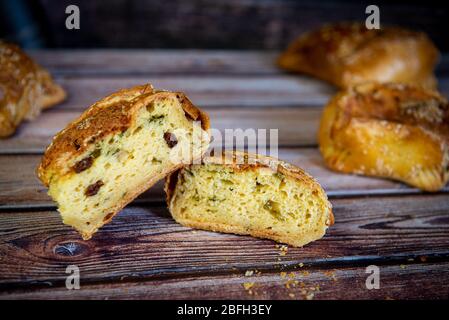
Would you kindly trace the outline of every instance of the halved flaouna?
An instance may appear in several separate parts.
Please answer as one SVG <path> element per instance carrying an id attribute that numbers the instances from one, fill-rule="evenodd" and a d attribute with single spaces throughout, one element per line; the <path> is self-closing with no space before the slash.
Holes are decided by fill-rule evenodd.
<path id="1" fill-rule="evenodd" d="M 273 158 L 237 152 L 226 152 L 219 156 L 204 158 L 202 164 L 189 165 L 173 173 L 167 178 L 165 187 L 169 209 L 176 222 L 189 227 L 220 232 L 241 234 L 270 239 L 296 246 L 302 246 L 324 236 L 326 230 L 333 222 L 331 206 L 324 191 L 318 183 L 301 169 Z"/>
<path id="2" fill-rule="evenodd" d="M 84 239 L 88 239 L 126 205 L 144 191 L 171 172 L 201 157 L 207 149 L 210 140 L 208 132 L 209 126 L 208 116 L 196 107 L 181 93 L 154 90 L 151 85 L 145 85 L 119 91 L 97 102 L 57 135 L 46 151 L 38 170 L 39 179 L 49 188 L 49 194 L 57 203 L 64 222 L 79 231 Z"/>

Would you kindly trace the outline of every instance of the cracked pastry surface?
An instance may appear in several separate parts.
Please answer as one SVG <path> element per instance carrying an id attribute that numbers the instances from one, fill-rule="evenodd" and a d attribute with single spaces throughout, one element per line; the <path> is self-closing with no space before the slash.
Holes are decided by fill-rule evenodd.
<path id="1" fill-rule="evenodd" d="M 38 177 L 49 189 L 49 195 L 56 201 L 64 223 L 73 227 L 87 240 L 127 204 L 170 172 L 201 157 L 209 146 L 209 119 L 207 115 L 192 104 L 184 94 L 175 92 L 155 91 L 150 84 L 119 91 L 104 98 L 93 105 L 78 118 L 57 134 L 47 149 L 38 169 Z"/>
<path id="2" fill-rule="evenodd" d="M 343 88 L 353 85 L 371 81 L 382 82 L 398 82 L 414 84 L 429 88 L 435 88 L 437 83 L 434 74 L 434 68 L 439 59 L 439 52 L 426 34 L 397 27 L 383 27 L 379 29 L 368 30 L 363 24 L 346 22 L 327 25 L 303 35 L 291 43 L 285 52 L 281 54 L 278 60 L 279 66 L 290 71 L 304 73 L 326 81 Z"/>
<path id="3" fill-rule="evenodd" d="M 167 178 L 165 187 L 169 209 L 175 220 L 182 225 L 195 228 L 220 232 L 240 234 L 270 239 L 296 246 L 301 246 L 323 237 L 327 229 L 333 222 L 331 206 L 324 191 L 316 181 L 301 169 L 273 158 L 239 152 L 226 152 L 221 156 L 207 157 L 203 159 L 203 163 L 187 166 L 173 173 Z"/>
<path id="4" fill-rule="evenodd" d="M 426 191 L 436 191 L 444 187 L 449 178 L 449 105 L 446 99 L 437 92 L 410 85 L 368 83 L 348 89 L 337 94 L 325 108 L 321 120 L 318 139 L 321 153 L 328 167 L 336 171 L 389 178 L 403 182 Z"/>
<path id="5" fill-rule="evenodd" d="M 34 118 L 39 114 L 41 110 L 52 106 L 63 101 L 66 95 L 63 89 L 53 81 L 49 73 L 37 64 L 17 46 L 0 40 L 0 138 L 12 135 L 23 120 L 30 120 Z"/>

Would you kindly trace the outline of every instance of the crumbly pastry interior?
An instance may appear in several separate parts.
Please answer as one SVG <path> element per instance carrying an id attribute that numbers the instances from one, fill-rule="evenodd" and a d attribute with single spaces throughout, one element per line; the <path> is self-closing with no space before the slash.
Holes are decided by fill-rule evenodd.
<path id="1" fill-rule="evenodd" d="M 251 235 L 264 238 L 268 238 L 296 246 L 301 246 L 311 241 L 321 238 L 332 219 L 330 205 L 322 189 L 312 178 L 304 176 L 304 181 L 264 166 L 248 166 L 242 169 L 231 165 L 213 164 L 194 165 L 181 169 L 178 174 L 176 185 L 169 203 L 170 210 L 175 220 L 184 225 L 209 230 Z"/>
<path id="2" fill-rule="evenodd" d="M 66 169 L 58 172 L 52 172 L 49 184 L 49 194 L 58 204 L 58 209 L 65 223 L 74 227 L 87 239 L 100 227 L 109 221 L 116 212 L 141 192 L 171 171 L 184 163 L 191 163 L 193 159 L 199 158 L 207 150 L 209 139 L 208 133 L 202 129 L 200 124 L 188 118 L 175 94 L 161 99 L 157 99 L 136 111 L 130 126 L 124 131 L 108 135 L 94 144 L 83 153 L 73 158 L 66 159 Z"/>

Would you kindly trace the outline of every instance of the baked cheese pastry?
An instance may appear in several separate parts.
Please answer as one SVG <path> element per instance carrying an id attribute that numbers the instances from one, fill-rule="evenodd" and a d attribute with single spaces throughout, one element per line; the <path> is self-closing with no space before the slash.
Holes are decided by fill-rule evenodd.
<path id="1" fill-rule="evenodd" d="M 316 181 L 301 169 L 276 159 L 268 157 L 237 152 L 226 152 L 219 156 L 205 157 L 203 163 L 187 166 L 172 174 L 167 178 L 165 187 L 169 209 L 175 220 L 182 225 L 195 228 L 220 232 L 241 234 L 270 239 L 296 246 L 302 246 L 324 236 L 326 229 L 334 222 L 331 206 L 324 191 Z"/>
<path id="2" fill-rule="evenodd" d="M 37 64 L 18 47 L 15 45 L 0 41 L 0 138 L 9 136 L 13 134 L 20 123 L 24 120 L 30 120 L 34 118 L 39 114 L 41 110 L 52 106 L 63 101 L 66 95 L 63 89 L 53 81 L 49 73 Z"/>
<path id="3" fill-rule="evenodd" d="M 337 94 L 324 109 L 319 130 L 319 142 L 320 150 L 328 167 L 336 171 L 389 178 L 401 181 L 426 191 L 435 191 L 444 187 L 449 177 L 449 102 L 437 92 L 410 85 L 368 83 L 353 87 Z"/>
<path id="4" fill-rule="evenodd" d="M 47 149 L 38 169 L 38 177 L 49 189 L 49 195 L 56 201 L 64 223 L 72 226 L 87 240 L 127 204 L 170 172 L 201 157 L 209 147 L 209 119 L 207 115 L 192 104 L 184 94 L 165 91 L 155 91 L 150 84 L 119 91 L 95 103 L 78 118 L 57 134 Z"/>
<path id="5" fill-rule="evenodd" d="M 278 59 L 279 66 L 290 71 L 304 73 L 329 82 L 340 87 L 345 87 L 370 81 L 383 82 L 398 82 L 415 84 L 430 88 L 435 88 L 437 83 L 433 72 L 439 57 L 439 52 L 430 39 L 423 32 L 416 32 L 397 27 L 386 27 L 370 30 L 360 23 L 336 23 L 338 24 L 327 25 L 317 30 L 305 34 L 294 41 Z"/>

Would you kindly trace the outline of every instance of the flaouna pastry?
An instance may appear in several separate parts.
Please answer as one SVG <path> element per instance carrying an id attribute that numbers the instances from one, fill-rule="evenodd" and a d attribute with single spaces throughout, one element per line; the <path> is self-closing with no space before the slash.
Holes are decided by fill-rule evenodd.
<path id="1" fill-rule="evenodd" d="M 30 120 L 34 118 L 44 109 L 52 106 L 61 102 L 65 99 L 66 95 L 63 89 L 53 81 L 49 73 L 44 69 L 38 65 L 17 46 L 15 45 L 0 41 L 0 138 L 7 137 L 14 133 L 16 129 L 23 120 Z"/>
<path id="2" fill-rule="evenodd" d="M 320 150 L 328 167 L 336 171 L 389 178 L 401 181 L 426 191 L 436 191 L 444 187 L 449 178 L 449 106 L 447 100 L 435 91 L 431 91 L 415 86 L 400 84 L 384 84 L 368 83 L 351 88 L 337 94 L 325 108 L 319 130 L 319 144 Z"/>
<path id="3" fill-rule="evenodd" d="M 434 74 L 434 69 L 439 57 L 439 53 L 436 47 L 424 33 L 412 31 L 397 27 L 383 27 L 379 29 L 368 30 L 363 24 L 355 23 L 336 23 L 338 24 L 327 25 L 317 30 L 304 34 L 294 41 L 278 59 L 279 66 L 287 70 L 307 74 L 329 82 L 340 87 L 345 87 L 370 81 L 383 82 L 397 82 L 414 84 L 429 88 L 435 88 L 437 83 Z"/>

